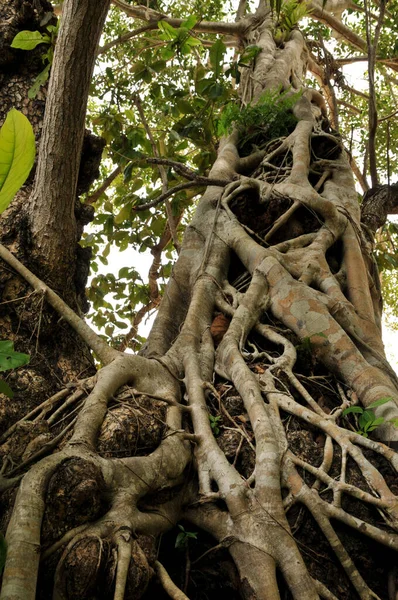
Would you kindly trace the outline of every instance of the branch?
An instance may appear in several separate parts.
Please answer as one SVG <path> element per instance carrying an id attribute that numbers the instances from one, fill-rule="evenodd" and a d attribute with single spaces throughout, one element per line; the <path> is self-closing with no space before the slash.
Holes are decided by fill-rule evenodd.
<path id="1" fill-rule="evenodd" d="M 339 87 L 346 90 L 367 100 L 369 99 L 369 95 L 346 84 L 339 83 Z"/>
<path id="2" fill-rule="evenodd" d="M 20 275 L 38 292 L 44 295 L 47 301 L 55 310 L 79 335 L 87 344 L 104 364 L 110 363 L 120 353 L 111 348 L 90 328 L 88 324 L 75 313 L 56 293 L 37 277 L 26 267 L 6 248 L 0 243 L 0 257 L 14 269 Z"/>
<path id="3" fill-rule="evenodd" d="M 149 24 L 142 27 L 138 28 L 126 33 L 121 35 L 117 38 L 100 47 L 97 53 L 97 56 L 107 51 L 113 47 L 123 43 L 131 39 L 136 36 L 149 30 L 157 29 L 157 24 Z"/>
<path id="4" fill-rule="evenodd" d="M 92 204 L 96 202 L 105 191 L 109 187 L 116 177 L 120 174 L 122 169 L 121 166 L 117 166 L 114 170 L 92 194 L 86 198 L 84 204 Z"/>
<path id="5" fill-rule="evenodd" d="M 155 26 L 152 28 L 157 28 L 158 22 L 162 20 L 168 23 L 178 29 L 184 23 L 184 19 L 170 18 L 165 14 L 142 5 L 134 5 L 128 4 L 122 0 L 112 0 L 112 3 L 129 16 L 146 22 Z M 213 33 L 235 35 L 237 36 L 244 32 L 246 25 L 245 21 L 241 21 L 232 23 L 200 21 L 191 29 L 198 32 Z"/>
<path id="6" fill-rule="evenodd" d="M 139 211 L 147 210 L 156 206 L 170 197 L 175 193 L 181 190 L 194 187 L 203 187 L 203 184 L 202 184 L 195 181 L 191 182 L 183 183 L 177 185 L 170 189 L 166 192 L 161 194 L 159 197 L 152 201 L 147 203 L 132 207 L 132 210 Z"/>
<path id="7" fill-rule="evenodd" d="M 349 43 L 355 47 L 365 52 L 366 52 L 367 48 L 366 42 L 359 36 L 330 13 L 325 10 L 314 0 L 307 3 L 307 5 L 310 16 L 332 28 L 335 32 L 339 34 Z"/>
<path id="8" fill-rule="evenodd" d="M 173 167 L 179 174 L 188 179 L 206 185 L 215 185 L 224 186 L 230 183 L 230 180 L 216 179 L 210 179 L 201 175 L 200 175 L 182 163 L 168 159 L 164 158 L 152 158 L 150 157 L 146 159 L 147 163 L 166 165 Z"/>
<path id="9" fill-rule="evenodd" d="M 367 7 L 367 0 L 365 0 L 366 33 L 368 50 L 368 66 L 369 88 L 369 138 L 368 142 L 369 148 L 369 158 L 372 187 L 377 186 L 378 182 L 377 165 L 375 141 L 378 121 L 377 120 L 377 109 L 376 94 L 374 78 L 375 73 L 376 53 L 380 34 L 385 12 L 385 0 L 381 0 L 379 16 L 375 30 L 373 42 L 371 44 L 371 39 L 370 26 Z"/>

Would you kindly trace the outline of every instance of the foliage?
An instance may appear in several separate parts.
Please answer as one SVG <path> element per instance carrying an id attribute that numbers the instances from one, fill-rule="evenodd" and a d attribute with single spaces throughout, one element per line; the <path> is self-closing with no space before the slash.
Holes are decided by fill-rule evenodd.
<path id="1" fill-rule="evenodd" d="M 296 0 L 285 0 L 279 7 L 277 11 L 278 17 L 278 21 L 275 28 L 274 37 L 278 44 L 284 42 L 290 32 L 297 27 L 299 22 L 311 12 L 308 8 L 306 2 L 299 2 Z"/>
<path id="2" fill-rule="evenodd" d="M 358 422 L 358 428 L 357 432 L 364 437 L 368 437 L 368 434 L 376 429 L 386 421 L 383 417 L 377 417 L 372 409 L 373 409 L 392 401 L 392 397 L 385 397 L 378 400 L 369 405 L 366 409 L 360 406 L 351 406 L 345 409 L 342 414 L 346 415 L 354 413 L 359 415 Z M 391 423 L 396 426 L 398 425 L 397 420 L 392 420 Z"/>
<path id="3" fill-rule="evenodd" d="M 210 425 L 214 435 L 217 436 L 220 434 L 220 430 L 219 425 L 222 418 L 221 416 L 214 416 L 210 414 L 209 415 Z"/>
<path id="4" fill-rule="evenodd" d="M 178 29 L 176 29 L 168 23 L 164 21 L 159 21 L 158 26 L 161 32 L 160 39 L 167 41 L 167 45 L 163 48 L 161 53 L 163 58 L 167 60 L 174 57 L 175 54 L 184 56 L 188 55 L 195 46 L 202 46 L 201 42 L 196 38 L 192 36 L 190 30 L 193 28 L 197 21 L 194 16 L 190 16 Z"/>
<path id="5" fill-rule="evenodd" d="M 255 143 L 256 139 L 264 138 L 267 139 L 273 139 L 288 135 L 293 128 L 297 121 L 291 110 L 294 105 L 300 96 L 300 92 L 294 93 L 290 91 L 286 92 L 278 90 L 268 90 L 263 94 L 255 105 L 250 104 L 243 108 L 239 106 L 235 102 L 231 102 L 226 105 L 218 121 L 218 131 L 219 135 L 225 135 L 231 132 L 234 126 L 238 129 L 241 134 L 240 144 L 242 148 L 247 143 Z"/>
<path id="6" fill-rule="evenodd" d="M 180 531 L 176 537 L 175 548 L 182 549 L 183 549 L 187 548 L 190 540 L 197 540 L 198 532 L 193 532 L 185 530 L 185 528 L 180 524 L 178 524 L 178 529 L 179 527 Z"/>
<path id="7" fill-rule="evenodd" d="M 123 171 L 95 203 L 96 216 L 92 227 L 81 243 L 93 249 L 92 272 L 97 276 L 88 292 L 94 308 L 90 315 L 101 331 L 106 325 L 111 342 L 117 346 L 127 330 L 115 323 L 130 323 L 141 306 L 148 302 L 149 291 L 144 274 L 134 280 L 108 276 L 106 265 L 113 250 L 122 251 L 133 248 L 141 254 L 150 253 L 167 227 L 163 204 L 147 211 L 137 212 L 133 208 L 160 195 L 162 186 L 158 168 L 145 163 L 145 158 L 153 156 L 154 151 L 132 98 L 138 94 L 159 156 L 182 163 L 206 176 L 215 158 L 219 135 L 227 133 L 247 120 L 254 127 L 247 140 L 242 136 L 241 145 L 249 152 L 266 130 L 269 137 L 284 135 L 296 124 L 289 107 L 289 93 L 279 94 L 278 102 L 266 98 L 262 108 L 248 107 L 240 111 L 235 88 L 244 72 L 249 72 L 261 49 L 253 43 L 232 54 L 222 35 L 196 33 L 192 28 L 203 20 L 215 21 L 224 19 L 228 7 L 215 0 L 209 3 L 196 2 L 188 6 L 180 2 L 173 3 L 173 15 L 184 20 L 178 28 L 161 21 L 157 29 L 117 44 L 131 29 L 131 20 L 121 11 L 112 6 L 103 34 L 103 47 L 114 43 L 106 52 L 99 54 L 91 91 L 88 126 L 107 140 L 106 158 L 101 167 L 101 181 L 105 179 L 118 164 Z M 347 89 L 352 84 L 342 67 L 329 57 L 333 70 L 330 77 L 340 107 L 340 131 L 344 145 L 366 172 L 366 148 L 368 135 L 363 116 L 368 110 L 368 99 Z M 351 56 L 351 49 L 343 42 L 336 44 L 328 26 L 311 19 L 302 19 L 300 25 L 313 55 L 321 61 L 326 62 L 326 51 L 343 61 Z M 398 135 L 398 119 L 391 118 L 380 122 L 376 147 L 381 180 L 385 180 L 392 164 Z M 304 3 L 289 0 L 273 4 L 285 42 L 302 17 L 310 15 Z M 384 119 L 395 112 L 396 84 L 383 74 L 384 66 L 379 63 L 376 83 L 379 118 Z M 180 241 L 187 219 L 202 188 L 181 191 L 171 199 L 173 215 L 182 215 L 176 229 Z M 162 255 L 159 282 L 160 292 L 176 258 L 169 241 Z M 393 50 L 395 17 L 387 16 L 380 47 L 386 55 Z M 364 13 L 345 12 L 342 21 L 364 38 L 365 32 Z M 166 169 L 168 187 L 182 183 L 184 179 L 170 167 Z M 393 262 L 395 253 L 389 242 L 384 249 L 385 261 Z M 118 314 L 105 305 L 101 308 L 101 298 L 109 305 L 116 305 Z M 158 2 L 154 8 L 167 13 L 167 7 Z M 360 91 L 367 93 L 365 81 Z M 386 141 L 388 123 L 390 140 Z M 267 125 L 259 125 L 259 118 Z"/>
<path id="8" fill-rule="evenodd" d="M 35 140 L 32 128 L 28 119 L 20 112 L 15 109 L 10 110 L 4 123 L 0 131 L 0 213 L 4 211 L 10 203 L 18 190 L 23 185 L 29 174 L 33 165 L 35 156 Z"/>
<path id="9" fill-rule="evenodd" d="M 59 19 L 55 25 L 50 24 L 46 26 L 44 34 L 38 31 L 33 31 L 25 30 L 18 33 L 13 40 L 11 46 L 13 48 L 29 51 L 35 49 L 38 45 L 43 44 L 47 45 L 47 49 L 41 56 L 42 61 L 45 65 L 43 70 L 38 74 L 28 92 L 28 97 L 31 99 L 35 98 L 41 86 L 43 86 L 48 80 L 53 58 L 54 50 L 59 28 L 60 21 Z"/>

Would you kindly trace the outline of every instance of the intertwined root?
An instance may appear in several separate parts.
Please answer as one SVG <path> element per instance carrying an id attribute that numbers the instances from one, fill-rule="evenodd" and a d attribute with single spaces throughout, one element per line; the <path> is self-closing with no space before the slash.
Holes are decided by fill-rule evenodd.
<path id="1" fill-rule="evenodd" d="M 238 570 L 243 594 L 260 599 L 280 599 L 278 572 L 295 600 L 313 600 L 354 593 L 362 600 L 385 597 L 386 587 L 378 582 L 378 594 L 371 590 L 365 574 L 353 559 L 348 530 L 388 549 L 386 561 L 392 561 L 388 552 L 398 550 L 397 524 L 398 508 L 394 474 L 398 469 L 398 455 L 388 446 L 359 434 L 354 420 L 349 421 L 342 412 L 353 404 L 368 406 L 385 397 L 389 401 L 374 410 L 383 422 L 376 432 L 382 441 L 398 437 L 390 421 L 398 416 L 396 377 L 384 358 L 379 328 L 377 299 L 370 290 L 366 248 L 362 239 L 355 186 L 338 142 L 318 129 L 319 106 L 311 104 L 312 94 L 302 94 L 295 131 L 256 157 L 253 176 L 239 178 L 240 167 L 251 163 L 250 157 L 240 159 L 232 138 L 224 145 L 211 176 L 225 178 L 226 163 L 232 181 L 222 192 L 208 187 L 189 230 L 146 351 L 151 358 L 123 354 L 109 348 L 48 288 L 1 249 L 2 256 L 37 289 L 99 355 L 104 365 L 95 378 L 62 391 L 42 404 L 29 418 L 56 428 L 57 436 L 28 451 L 17 466 L 5 461 L 1 482 L 4 488 L 15 485 L 24 467 L 35 464 L 22 481 L 8 531 L 9 548 L 3 588 L 4 599 L 34 600 L 40 548 L 45 546 L 44 561 L 53 562 L 55 598 L 60 599 L 100 594 L 101 587 L 118 599 L 142 596 L 155 570 L 165 587 L 177 593 L 156 557 L 154 539 L 184 518 L 214 536 L 217 546 L 228 548 Z M 307 560 L 298 522 L 302 513 L 313 524 L 326 561 L 332 560 L 338 583 L 330 582 L 314 560 Z M 79 518 L 73 522 L 71 509 L 50 525 L 46 509 L 62 488 Z M 152 453 L 138 457 L 140 417 L 145 408 L 151 416 L 145 427 L 153 428 Z M 122 456 L 114 457 L 124 425 L 130 429 L 125 438 L 132 447 Z M 331 161 L 320 153 L 319 139 L 339 154 Z M 72 473 L 61 487 L 54 484 L 63 472 Z M 11 438 L 19 427 L 14 427 L 5 435 Z M 46 456 L 59 443 L 59 452 Z M 83 511 L 89 499 L 93 510 Z M 76 564 L 83 579 L 76 580 Z M 388 584 L 395 594 L 392 575 Z"/>

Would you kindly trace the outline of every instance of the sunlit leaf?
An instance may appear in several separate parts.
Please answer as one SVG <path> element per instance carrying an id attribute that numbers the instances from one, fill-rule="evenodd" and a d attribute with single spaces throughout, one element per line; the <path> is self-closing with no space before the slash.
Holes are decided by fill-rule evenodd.
<path id="1" fill-rule="evenodd" d="M 35 154 L 35 139 L 31 124 L 27 118 L 20 112 L 15 109 L 11 109 L 0 131 L 0 213 L 4 211 L 10 203 L 17 192 L 24 183 L 29 174 L 34 162 Z"/>
<path id="2" fill-rule="evenodd" d="M 25 30 L 19 32 L 14 38 L 10 47 L 25 50 L 32 50 L 38 45 L 44 43 L 48 44 L 51 42 L 51 38 L 48 35 L 40 33 L 39 31 L 31 31 Z"/>

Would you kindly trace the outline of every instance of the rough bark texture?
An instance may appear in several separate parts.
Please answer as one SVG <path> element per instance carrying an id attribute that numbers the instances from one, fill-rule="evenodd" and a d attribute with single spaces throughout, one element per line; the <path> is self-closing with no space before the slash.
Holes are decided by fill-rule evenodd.
<path id="1" fill-rule="evenodd" d="M 397 455 L 388 444 L 398 436 L 389 420 L 398 416 L 397 378 L 385 359 L 380 333 L 380 299 L 369 239 L 363 235 L 352 172 L 339 139 L 329 128 L 323 100 L 317 91 L 302 88 L 308 55 L 302 35 L 294 30 L 288 41 L 277 46 L 273 38 L 270 11 L 259 9 L 244 41 L 262 48 L 252 69 L 243 76 L 242 104 L 258 99 L 266 89 L 297 93 L 292 110 L 296 120 L 270 139 L 267 123 L 259 123 L 251 138 L 237 130 L 222 142 L 210 177 L 231 181 L 224 189 L 209 186 L 186 233 L 181 252 L 143 355 L 129 355 L 111 349 L 58 297 L 1 247 L 1 256 L 58 313 L 98 355 L 103 366 L 96 376 L 54 385 L 53 394 L 34 398 L 35 410 L 21 421 L 21 409 L 5 423 L 1 440 L 4 464 L 0 480 L 6 512 L 8 551 L 1 596 L 3 600 L 129 598 L 163 596 L 153 574 L 174 598 L 218 597 L 221 593 L 253 599 L 387 599 L 396 597 L 396 552 L 398 548 Z M 391 400 L 374 411 L 386 420 L 377 430 L 379 441 L 359 435 L 342 413 L 347 406 L 360 403 L 365 407 L 385 396 Z M 185 560 L 171 558 L 176 533 L 166 533 L 181 520 L 186 531 L 199 530 L 198 546 L 185 550 Z"/>
<path id="2" fill-rule="evenodd" d="M 40 266 L 45 269 L 45 277 L 53 286 L 68 289 L 72 281 L 77 238 L 76 221 L 74 211 L 81 153 L 83 144 L 84 128 L 89 86 L 92 74 L 97 46 L 109 5 L 109 0 L 95 2 L 67 2 L 65 5 L 54 56 L 54 63 L 50 78 L 49 91 L 41 143 L 42 148 L 51 148 L 51 152 L 40 152 L 38 162 L 35 183 L 31 198 L 29 215 L 31 228 L 34 255 L 39 257 Z"/>

